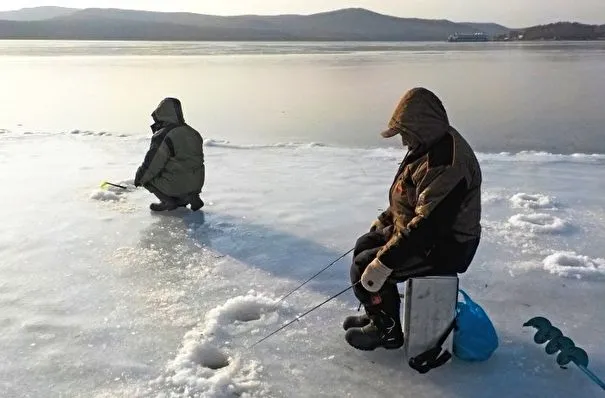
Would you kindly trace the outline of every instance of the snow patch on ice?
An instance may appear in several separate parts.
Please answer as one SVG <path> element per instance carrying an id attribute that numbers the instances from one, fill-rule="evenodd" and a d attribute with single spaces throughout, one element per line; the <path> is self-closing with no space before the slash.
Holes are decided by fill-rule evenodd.
<path id="1" fill-rule="evenodd" d="M 124 133 L 115 133 L 104 131 L 98 131 L 77 129 L 57 131 L 37 130 L 32 130 L 21 125 L 18 125 L 11 129 L 0 128 L 0 134 L 9 134 L 13 136 L 68 136 L 91 137 L 114 137 L 121 138 L 132 137 L 131 135 Z"/>
<path id="2" fill-rule="evenodd" d="M 560 234 L 565 232 L 569 229 L 570 225 L 565 221 L 560 218 L 548 214 L 538 213 L 532 214 L 519 214 L 512 216 L 509 220 L 510 225 L 524 232 L 529 232 L 535 234 Z"/>
<path id="3" fill-rule="evenodd" d="M 230 357 L 220 350 L 207 342 L 197 344 L 194 339 L 188 339 L 184 347 L 185 349 L 182 353 L 183 355 L 177 358 L 172 364 L 173 365 L 177 364 L 177 369 L 184 359 L 190 365 L 199 365 L 204 368 L 215 370 L 221 369 L 229 366 L 230 362 Z"/>
<path id="4" fill-rule="evenodd" d="M 543 259 L 544 269 L 555 275 L 580 279 L 595 280 L 605 280 L 605 259 L 599 258 L 592 258 L 572 252 L 557 252 Z"/>
<path id="5" fill-rule="evenodd" d="M 481 196 L 481 200 L 482 204 L 493 204 L 501 202 L 505 199 L 505 196 L 501 193 L 489 191 L 485 191 L 487 192 L 483 192 Z"/>
<path id="6" fill-rule="evenodd" d="M 215 147 L 233 149 L 240 149 L 247 150 L 260 149 L 283 148 L 308 148 L 327 147 L 327 145 L 322 143 L 314 142 L 305 143 L 295 142 L 280 143 L 270 144 L 234 144 L 227 140 L 209 139 L 205 139 L 204 144 L 205 147 Z"/>
<path id="7" fill-rule="evenodd" d="M 98 132 L 85 130 L 83 130 L 76 129 L 69 132 L 69 133 L 73 135 L 92 136 L 112 136 L 113 134 L 106 132 L 102 131 Z"/>
<path id="8" fill-rule="evenodd" d="M 494 162 L 527 162 L 544 164 L 559 163 L 605 164 L 605 155 L 596 153 L 594 154 L 579 153 L 569 154 L 561 154 L 538 151 L 521 151 L 516 153 L 505 152 L 497 153 L 478 153 L 478 158 L 481 162 L 486 164 Z"/>
<path id="9" fill-rule="evenodd" d="M 224 304 L 213 309 L 206 314 L 206 325 L 202 332 L 205 336 L 213 335 L 222 330 L 232 333 L 245 333 L 262 326 L 276 323 L 278 319 L 278 315 L 276 312 L 278 302 L 274 299 L 258 295 L 250 294 L 249 295 L 236 297 L 230 299 Z"/>
<path id="10" fill-rule="evenodd" d="M 266 396 L 266 386 L 261 380 L 262 367 L 258 361 L 245 361 L 239 355 L 231 356 L 225 351 L 215 347 L 211 341 L 200 339 L 194 334 L 185 335 L 184 343 L 175 360 L 171 362 L 167 368 L 168 375 L 160 377 L 150 383 L 152 388 L 157 388 L 164 393 L 167 387 L 170 391 L 169 397 L 190 397 L 245 396 L 249 397 Z"/>
<path id="11" fill-rule="evenodd" d="M 107 190 L 100 189 L 93 191 L 90 196 L 90 199 L 100 201 L 106 202 L 111 201 L 115 202 L 123 200 L 123 197 L 116 192 L 114 192 Z"/>
<path id="12" fill-rule="evenodd" d="M 556 205 L 554 199 L 548 196 L 541 194 L 536 194 L 518 193 L 509 198 L 512 203 L 513 207 L 519 208 L 532 209 L 556 209 Z"/>
<path id="13" fill-rule="evenodd" d="M 262 367 L 258 361 L 244 359 L 241 354 L 230 352 L 228 337 L 234 330 L 240 333 L 246 333 L 250 328 L 277 322 L 277 300 L 252 293 L 229 299 L 224 304 L 214 308 L 207 313 L 203 324 L 187 333 L 184 337 L 182 346 L 175 357 L 166 368 L 166 374 L 156 379 L 150 384 L 152 388 L 158 388 L 162 391 L 171 390 L 170 397 L 259 396 L 267 396 L 266 385 L 261 381 Z"/>

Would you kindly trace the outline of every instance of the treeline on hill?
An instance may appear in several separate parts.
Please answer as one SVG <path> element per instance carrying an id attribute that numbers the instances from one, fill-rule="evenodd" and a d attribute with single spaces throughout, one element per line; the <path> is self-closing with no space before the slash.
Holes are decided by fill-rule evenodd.
<path id="1" fill-rule="evenodd" d="M 605 25 L 590 25 L 573 22 L 560 22 L 551 24 L 535 26 L 524 29 L 516 30 L 511 30 L 508 34 L 496 36 L 494 40 L 519 40 L 524 41 L 547 40 L 605 40 Z"/>

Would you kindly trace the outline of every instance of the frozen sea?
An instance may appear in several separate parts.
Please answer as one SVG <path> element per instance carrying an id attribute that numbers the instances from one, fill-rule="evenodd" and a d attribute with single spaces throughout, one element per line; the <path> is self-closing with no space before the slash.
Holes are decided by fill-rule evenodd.
<path id="1" fill-rule="evenodd" d="M 605 188 L 604 43 L 506 44 L 278 43 L 164 43 L 0 42 L 0 72 L 3 77 L 0 120 L 0 341 L 0 397 L 473 397 L 598 397 L 604 393 L 573 366 L 564 370 L 533 341 L 534 330 L 521 327 L 533 316 L 546 316 L 590 355 L 590 369 L 605 378 L 605 313 L 599 308 L 605 300 Z M 281 304 L 279 298 L 349 249 L 387 203 L 387 190 L 404 152 L 397 141 L 378 138 L 401 94 L 415 85 L 426 85 L 442 97 L 453 123 L 477 149 L 483 172 L 483 240 L 470 270 L 461 277 L 461 286 L 487 310 L 499 333 L 501 346 L 489 362 L 474 365 L 456 360 L 424 376 L 407 367 L 400 351 L 359 352 L 347 346 L 340 323 L 358 307 L 351 293 L 338 298 L 251 350 L 249 345 L 347 286 L 350 255 Z M 151 195 L 130 185 L 149 143 L 150 112 L 163 96 L 177 96 L 183 100 L 186 119 L 204 134 L 207 172 L 204 212 L 179 210 L 164 214 L 150 214 Z M 103 180 L 126 184 L 127 191 L 98 188 Z"/>

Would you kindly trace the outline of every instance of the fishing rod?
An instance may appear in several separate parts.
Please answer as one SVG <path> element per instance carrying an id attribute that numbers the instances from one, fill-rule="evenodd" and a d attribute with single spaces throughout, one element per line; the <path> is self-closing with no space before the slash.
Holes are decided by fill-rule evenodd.
<path id="1" fill-rule="evenodd" d="M 111 186 L 115 187 L 125 190 L 129 189 L 127 187 L 122 185 L 116 184 L 109 182 L 105 181 L 101 184 L 101 188 L 103 188 L 108 185 Z"/>
<path id="2" fill-rule="evenodd" d="M 284 301 L 287 298 L 300 289 L 308 283 L 324 272 L 335 264 L 340 260 L 352 252 L 353 252 L 354 248 L 348 251 L 322 269 L 306 281 L 290 292 L 280 299 L 276 304 L 277 305 Z"/>
<path id="3" fill-rule="evenodd" d="M 283 330 L 295 322 L 298 321 L 305 316 L 316 310 L 324 305 L 340 296 L 350 290 L 354 287 L 361 282 L 357 282 L 340 292 L 321 303 L 317 305 L 301 315 L 298 316 L 294 319 L 265 337 L 255 343 L 248 348 L 251 349 Z"/>

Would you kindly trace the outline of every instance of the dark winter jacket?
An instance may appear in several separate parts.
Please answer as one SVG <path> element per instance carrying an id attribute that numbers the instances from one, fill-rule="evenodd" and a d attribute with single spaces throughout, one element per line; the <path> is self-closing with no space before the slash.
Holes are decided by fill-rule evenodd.
<path id="1" fill-rule="evenodd" d="M 378 254 L 380 261 L 389 268 L 405 272 L 418 265 L 410 258 L 419 257 L 433 269 L 430 273 L 440 274 L 461 273 L 466 271 L 477 249 L 481 233 L 481 192 L 482 174 L 475 154 L 463 137 L 450 125 L 446 111 L 438 97 L 427 89 L 417 88 L 409 91 L 399 103 L 389 124 L 389 129 L 382 135 L 387 137 L 399 134 L 410 150 L 399 168 L 389 193 L 390 207 L 378 217 L 388 228 L 389 241 Z"/>
<path id="2" fill-rule="evenodd" d="M 137 171 L 135 181 L 137 186 L 150 184 L 168 196 L 179 197 L 193 193 L 200 193 L 205 181 L 205 172 L 203 146 L 203 140 L 200 134 L 185 123 L 180 100 L 166 97 L 152 114 L 155 123 L 152 127 L 153 134 L 150 147 L 142 164 Z"/>

